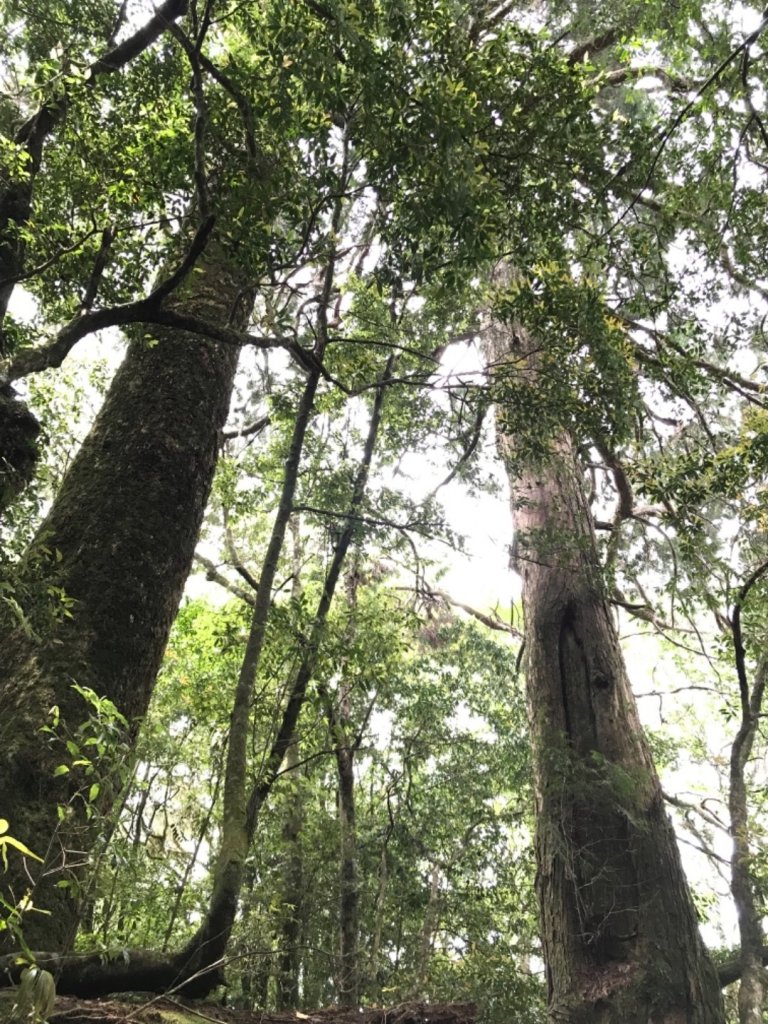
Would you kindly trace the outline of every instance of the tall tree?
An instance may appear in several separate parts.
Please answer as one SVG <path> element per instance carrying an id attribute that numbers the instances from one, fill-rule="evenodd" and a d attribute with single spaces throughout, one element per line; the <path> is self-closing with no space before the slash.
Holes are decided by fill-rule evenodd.
<path id="1" fill-rule="evenodd" d="M 584 492 L 579 461 L 570 436 L 560 429 L 547 441 L 539 437 L 537 453 L 515 435 L 511 419 L 505 415 L 504 379 L 517 377 L 532 388 L 538 384 L 543 360 L 536 354 L 539 343 L 520 324 L 495 321 L 484 328 L 498 406 L 498 443 L 509 474 L 516 564 L 523 580 L 527 691 L 535 773 L 537 884 L 551 1019 L 586 1024 L 591 1021 L 720 1024 L 724 1020 L 719 981 L 702 942 L 672 828 L 632 694 L 598 558 L 591 513 Z"/>
<path id="2" fill-rule="evenodd" d="M 110 147 L 103 180 L 123 218 L 117 244 L 98 204 L 89 202 L 87 176 L 76 177 L 79 227 L 98 225 L 101 240 L 74 259 L 41 251 L 39 292 L 53 318 L 71 317 L 51 347 L 20 346 L 16 365 L 52 365 L 87 328 L 134 321 L 152 325 L 148 345 L 136 337 L 92 434 L 75 463 L 15 584 L 47 595 L 40 615 L 19 614 L 6 631 L 0 693 L 14 733 L 3 752 L 13 832 L 49 859 L 32 901 L 55 908 L 56 928 L 28 913 L 30 941 L 43 933 L 61 947 L 70 939 L 77 916 L 49 869 L 73 864 L 72 847 L 87 852 L 94 802 L 108 804 L 108 785 L 92 799 L 79 754 L 95 717 L 72 681 L 114 701 L 134 732 L 146 705 L 204 506 L 238 346 L 255 342 L 242 331 L 254 288 L 266 345 L 289 347 L 305 373 L 296 402 L 282 380 L 272 396 L 273 412 L 292 417 L 295 443 L 275 474 L 284 484 L 232 712 L 220 847 L 207 916 L 180 954 L 105 972 L 91 991 L 133 983 L 162 988 L 203 970 L 200 991 L 210 984 L 235 922 L 240 888 L 259 812 L 289 746 L 315 666 L 343 545 L 338 541 L 311 633 L 297 644 L 300 664 L 289 705 L 268 756 L 267 787 L 248 777 L 252 708 L 285 529 L 307 482 L 298 472 L 304 433 L 319 411 L 342 404 L 339 394 L 383 393 L 377 354 L 391 344 L 401 350 L 402 383 L 416 396 L 397 404 L 402 430 L 418 445 L 441 416 L 422 390 L 453 327 L 472 335 L 472 277 L 482 262 L 508 248 L 524 267 L 540 256 L 534 292 L 556 294 L 547 331 L 532 330 L 552 351 L 544 374 L 522 329 L 502 328 L 496 360 L 547 391 L 547 403 L 528 401 L 525 387 L 507 391 L 504 423 L 525 576 L 529 680 L 539 788 L 539 857 L 545 944 L 552 980 L 552 1010 L 574 1019 L 715 1021 L 720 1013 L 713 973 L 703 952 L 655 776 L 621 663 L 574 448 L 593 443 L 622 481 L 609 427 L 632 406 L 639 370 L 689 381 L 679 389 L 709 432 L 691 368 L 705 369 L 695 347 L 653 334 L 651 352 L 616 328 L 611 345 L 589 335 L 584 354 L 553 343 L 569 332 L 574 266 L 611 282 L 624 323 L 641 332 L 652 316 L 677 317 L 673 296 L 680 283 L 663 263 L 692 221 L 644 194 L 651 174 L 661 169 L 667 185 L 686 175 L 665 131 L 652 152 L 647 145 L 651 104 L 638 92 L 605 93 L 637 75 L 629 46 L 612 51 L 624 27 L 600 22 L 595 39 L 566 49 L 527 25 L 533 16 L 509 4 L 379 3 L 336 2 L 238 8 L 217 22 L 211 5 L 195 6 L 155 70 L 164 104 L 146 102 L 141 87 L 110 95 L 88 121 L 80 105 L 73 117 L 79 141 L 110 108 L 142 110 L 156 129 L 134 154 L 144 179 Z M 205 237 L 216 214 L 216 232 L 187 287 L 137 301 L 161 239 L 174 245 L 195 217 Z M 434 950 L 449 861 L 422 850 L 433 869 L 432 901 L 421 915 L 423 980 Z M 392 515 L 366 516 L 341 466 L 331 481 L 345 500 L 307 513 L 341 517 L 348 545 L 353 522 L 392 526 Z M 329 266 L 343 254 L 367 280 L 354 282 L 355 328 L 343 330 L 347 307 Z M 552 4 L 543 13 L 557 38 L 582 38 L 585 16 Z M 641 31 L 675 41 L 680 21 L 645 4 Z M 14 862 L 5 903 L 29 909 L 26 877 Z M 478 443 L 481 414 L 454 436 L 463 466 Z M 59 710 L 49 746 L 38 742 L 51 703 Z M 144 248 L 135 238 L 170 211 L 173 215 Z M 515 423 L 536 414 L 536 442 L 524 441 Z M 395 331 L 382 294 L 408 313 Z M 672 88 L 688 88 L 664 66 L 650 70 Z M 58 808 L 39 799 L 56 778 Z M 82 286 L 60 302 L 55 294 L 77 279 Z M 96 291 L 118 304 L 92 310 Z M 468 389 L 461 383 L 454 407 L 463 409 Z M 728 206 L 714 193 L 706 210 Z M 338 212 L 358 197 L 353 217 Z M 350 913 L 346 949 L 355 947 Z M 754 197 L 738 214 L 756 213 Z"/>
<path id="3" fill-rule="evenodd" d="M 348 20 L 340 8 L 267 5 L 253 18 L 244 14 L 240 35 L 214 25 L 211 8 L 190 11 L 189 25 L 172 31 L 175 48 L 154 60 L 156 93 L 168 82 L 169 129 L 155 133 L 147 148 L 110 153 L 116 165 L 76 179 L 77 226 L 90 217 L 103 224 L 105 207 L 127 217 L 131 194 L 122 180 L 135 181 L 144 217 L 157 213 L 152 245 L 142 248 L 131 220 L 119 246 L 106 228 L 92 267 L 85 253 L 47 260 L 38 290 L 54 309 L 76 313 L 50 346 L 22 345 L 15 359 L 36 368 L 51 364 L 88 330 L 130 320 L 154 325 L 147 339 L 134 340 L 92 433 L 75 461 L 16 583 L 26 592 L 64 595 L 58 620 L 39 637 L 27 619 L 6 624 L 0 698 L 15 738 L 3 752 L 6 788 L 17 796 L 7 815 L 26 847 L 46 855 L 33 903 L 57 905 L 55 930 L 28 913 L 28 942 L 43 934 L 62 946 L 73 934 L 76 910 L 57 883 L 55 869 L 74 865 L 68 850 L 88 851 L 88 809 L 79 798 L 81 785 L 58 754 L 56 740 L 41 746 L 36 740 L 51 705 L 58 707 L 58 739 L 73 744 L 90 711 L 72 683 L 112 700 L 134 734 L 146 706 L 190 560 L 215 465 L 216 439 L 223 423 L 239 344 L 254 341 L 242 332 L 258 275 L 263 289 L 304 266 L 325 266 L 345 225 L 331 210 L 369 188 L 379 199 L 375 217 L 381 252 L 375 276 L 381 289 L 418 270 L 418 280 L 434 269 L 437 291 L 459 281 L 458 256 L 474 260 L 490 238 L 486 225 L 500 210 L 488 205 L 487 175 L 474 161 L 473 132 L 492 133 L 500 110 L 521 122 L 531 143 L 539 137 L 497 73 L 503 47 L 492 33 L 476 64 L 460 60 L 477 42 L 466 29 L 454 40 L 450 5 L 437 9 L 437 20 L 423 23 L 387 6 Z M 370 359 L 351 359 L 331 334 L 338 287 L 333 279 L 319 288 L 324 324 L 320 355 L 297 346 L 293 315 L 300 309 L 294 286 L 286 312 L 261 299 L 272 342 L 289 347 L 317 382 L 329 371 L 317 363 L 328 352 L 329 366 L 352 386 L 365 382 Z M 166 234 L 168 212 L 180 227 L 199 217 L 201 238 L 217 215 L 215 237 L 185 291 L 170 296 L 162 285 L 146 302 L 132 297 L 149 272 L 144 260 Z M 84 125 L 106 144 L 123 110 L 146 109 L 139 82 L 117 82 L 114 107 L 81 103 L 70 115 L 79 147 Z M 513 60 L 521 68 L 534 51 L 547 75 L 568 85 L 571 75 L 539 53 L 535 36 L 511 37 Z M 28 876 L 22 867 L 3 881 L 8 905 L 28 907 Z M 55 146 L 49 154 L 49 196 L 62 198 L 67 155 Z M 421 156 L 425 139 L 436 133 L 451 160 L 433 159 L 426 177 Z M 230 736 L 229 757 L 242 757 L 247 713 Z M 90 277 L 84 290 L 54 302 L 62 281 L 80 283 L 86 266 Z M 252 59 L 280 82 L 279 103 L 267 82 L 248 71 Z M 249 831 L 240 829 L 231 877 L 239 878 Z M 242 817 L 242 796 L 230 799 L 225 785 L 224 822 Z M 134 301 L 91 310 L 95 292 Z M 587 111 L 577 87 L 568 92 L 583 131 Z M 443 54 L 438 64 L 410 59 L 420 46 Z M 499 103 L 478 105 L 474 90 L 494 91 Z M 239 885 L 226 883 L 220 878 L 231 913 Z M 38 802 L 57 771 L 53 800 Z M 414 125 L 411 93 L 425 124 Z M 453 83 L 457 67 L 468 77 L 466 87 Z M 170 153 L 163 149 L 167 130 L 175 143 Z M 57 804 L 68 808 L 61 823 Z"/>

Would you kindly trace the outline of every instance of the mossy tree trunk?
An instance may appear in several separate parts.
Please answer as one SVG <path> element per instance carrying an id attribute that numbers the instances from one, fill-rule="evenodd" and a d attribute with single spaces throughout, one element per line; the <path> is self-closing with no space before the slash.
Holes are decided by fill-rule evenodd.
<path id="1" fill-rule="evenodd" d="M 488 349 L 497 384 L 499 447 L 508 471 L 525 621 L 527 694 L 535 770 L 537 885 L 551 1020 L 571 1024 L 722 1024 L 724 1017 L 717 977 L 702 942 L 674 836 L 626 672 L 611 611 L 603 588 L 590 510 L 584 494 L 581 471 L 570 439 L 564 432 L 552 442 L 547 457 L 529 460 L 505 422 L 502 372 L 525 372 L 535 384 L 535 348 L 523 330 L 493 323 L 487 329 Z"/>
<path id="2" fill-rule="evenodd" d="M 216 344 L 172 328 L 154 327 L 141 339 L 132 342 L 90 433 L 74 461 L 20 573 L 19 585 L 48 602 L 57 587 L 71 605 L 71 614 L 53 616 L 37 637 L 23 628 L 7 627 L 0 637 L 0 790 L 11 833 L 44 859 L 43 866 L 13 856 L 8 871 L 0 876 L 0 895 L 12 906 L 29 894 L 35 905 L 51 914 L 24 913 L 24 936 L 32 948 L 65 949 L 72 941 L 77 925 L 77 888 L 60 888 L 57 883 L 80 880 L 96 830 L 88 816 L 91 786 L 105 766 L 89 776 L 63 741 L 82 743 L 92 707 L 72 688 L 75 683 L 111 700 L 129 724 L 123 741 L 131 744 L 145 712 L 191 562 L 216 464 L 220 431 L 226 418 L 238 353 L 236 347 Z M 240 276 L 213 242 L 199 272 L 170 305 L 215 323 L 244 327 L 250 309 Z M 61 712 L 55 737 L 41 732 L 55 704 Z M 95 808 L 109 811 L 109 786 L 103 784 Z M 72 770 L 56 777 L 60 764 Z"/>

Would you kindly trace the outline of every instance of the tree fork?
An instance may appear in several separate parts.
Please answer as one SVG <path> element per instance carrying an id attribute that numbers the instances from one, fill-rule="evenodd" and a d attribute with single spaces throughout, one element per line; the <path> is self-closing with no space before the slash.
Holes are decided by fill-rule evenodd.
<path id="1" fill-rule="evenodd" d="M 25 175 L 19 179 L 2 182 L 0 190 L 0 360 L 8 353 L 3 325 L 15 284 L 25 276 L 25 245 L 21 229 L 28 222 L 31 212 L 36 178 L 42 163 L 45 144 L 65 116 L 67 105 L 66 92 L 62 92 L 43 105 L 21 125 L 14 140 L 26 153 Z M 37 420 L 9 386 L 9 382 L 0 379 L 0 510 L 8 505 L 32 479 L 37 458 L 36 441 L 40 428 Z M 101 76 L 118 71 L 153 44 L 173 22 L 186 12 L 188 0 L 164 0 L 145 25 L 93 63 L 88 70 L 88 83 L 93 86 Z"/>

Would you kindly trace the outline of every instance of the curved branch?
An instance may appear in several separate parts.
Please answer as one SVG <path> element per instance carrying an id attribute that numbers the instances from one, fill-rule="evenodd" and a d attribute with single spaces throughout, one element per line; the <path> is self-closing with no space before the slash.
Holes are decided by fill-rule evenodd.
<path id="1" fill-rule="evenodd" d="M 734 950 L 733 957 L 716 967 L 721 989 L 737 981 L 741 978 L 742 970 L 742 961 L 740 952 Z M 764 966 L 768 964 L 768 946 L 763 946 L 762 951 L 762 962 Z"/>
<path id="2" fill-rule="evenodd" d="M 178 288 L 204 250 L 214 226 L 214 218 L 210 217 L 198 228 L 187 253 L 178 268 L 146 297 L 132 302 L 93 311 L 87 309 L 71 320 L 58 333 L 52 342 L 42 347 L 21 351 L 11 363 L 6 374 L 7 381 L 14 381 L 31 373 L 60 366 L 75 344 L 90 333 L 109 327 L 150 320 L 161 312 L 160 307 L 164 299 Z"/>
<path id="3" fill-rule="evenodd" d="M 286 347 L 295 357 L 299 347 L 293 336 L 266 337 L 254 335 L 216 324 L 179 310 L 166 308 L 163 303 L 181 284 L 192 269 L 206 245 L 214 224 L 212 216 L 198 230 L 187 254 L 178 268 L 146 297 L 121 305 L 81 313 L 64 326 L 49 344 L 36 348 L 22 350 L 10 363 L 2 376 L 7 383 L 43 370 L 60 366 L 77 343 L 88 335 L 107 328 L 137 323 L 165 325 L 229 345 L 240 347 L 251 345 L 260 348 Z"/>
<path id="4" fill-rule="evenodd" d="M 749 687 L 746 673 L 745 654 L 741 625 L 741 614 L 742 608 L 751 590 L 768 571 L 768 561 L 765 561 L 754 570 L 739 590 L 735 601 L 731 619 L 731 628 L 733 639 L 735 661 L 739 686 L 742 710 L 745 715 L 750 715 L 750 700 Z"/>

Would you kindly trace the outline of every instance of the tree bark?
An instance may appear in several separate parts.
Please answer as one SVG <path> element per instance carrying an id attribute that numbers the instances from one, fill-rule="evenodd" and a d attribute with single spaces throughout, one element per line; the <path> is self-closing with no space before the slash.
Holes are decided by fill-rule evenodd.
<path id="1" fill-rule="evenodd" d="M 49 602 L 52 587 L 72 602 L 71 614 L 59 614 L 39 638 L 20 628 L 7 628 L 0 639 L 3 656 L 0 668 L 0 790 L 11 833 L 44 859 L 42 867 L 15 856 L 0 880 L 0 895 L 14 906 L 29 893 L 35 905 L 51 914 L 24 913 L 24 935 L 29 944 L 59 951 L 71 944 L 77 924 L 77 900 L 55 883 L 79 879 L 95 832 L 86 795 L 92 781 L 75 768 L 58 778 L 53 771 L 69 759 L 62 740 L 75 739 L 93 711 L 72 687 L 75 683 L 111 700 L 127 721 L 129 746 L 145 713 L 168 636 L 189 571 L 216 464 L 219 434 L 226 418 L 238 351 L 171 328 L 155 327 L 148 338 L 132 342 L 93 427 L 71 467 L 20 573 L 25 586 Z M 244 280 L 213 242 L 197 274 L 170 305 L 217 323 L 231 320 L 244 327 L 251 303 L 243 297 Z M 41 734 L 55 704 L 61 716 L 55 737 Z M 109 810 L 109 787 L 103 779 L 99 810 Z"/>
<path id="2" fill-rule="evenodd" d="M 8 507 L 16 497 L 33 479 L 38 456 L 37 439 L 40 432 L 40 423 L 10 385 L 0 381 L 0 512 Z"/>
<path id="3" fill-rule="evenodd" d="M 536 384 L 535 347 L 523 329 L 493 322 L 485 332 L 497 390 L 497 428 L 499 448 L 508 470 L 525 620 L 527 693 L 535 775 L 537 884 L 551 1021 L 585 1024 L 722 1024 L 724 1016 L 717 976 L 702 943 L 671 824 L 665 813 L 661 790 L 639 719 L 602 582 L 592 522 L 571 437 L 562 432 L 539 461 L 529 458 L 505 425 L 502 372 L 518 372 Z"/>

